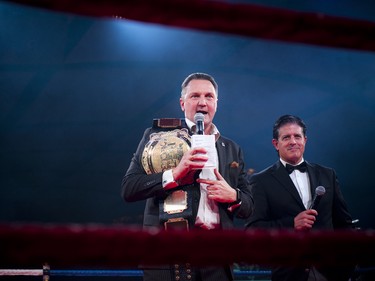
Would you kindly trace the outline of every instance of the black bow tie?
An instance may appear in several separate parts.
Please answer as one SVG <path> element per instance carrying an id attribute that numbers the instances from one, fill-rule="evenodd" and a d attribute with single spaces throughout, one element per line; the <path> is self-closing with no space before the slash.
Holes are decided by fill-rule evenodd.
<path id="1" fill-rule="evenodd" d="M 303 173 L 306 172 L 307 166 L 306 167 L 306 162 L 302 162 L 302 163 L 296 166 L 290 165 L 291 164 L 286 164 L 286 168 L 288 173 L 290 174 L 296 169 Z"/>

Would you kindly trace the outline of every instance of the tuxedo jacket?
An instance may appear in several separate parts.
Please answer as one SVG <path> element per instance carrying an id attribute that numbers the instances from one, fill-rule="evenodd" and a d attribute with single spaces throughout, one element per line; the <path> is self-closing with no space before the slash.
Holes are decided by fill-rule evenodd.
<path id="1" fill-rule="evenodd" d="M 302 202 L 298 192 L 285 168 L 281 162 L 278 161 L 268 168 L 252 176 L 249 181 L 254 201 L 254 210 L 247 224 L 247 227 L 287 229 L 293 229 L 295 216 L 306 209 Z M 326 191 L 316 208 L 318 215 L 312 229 L 322 229 L 331 230 L 348 228 L 352 228 L 352 219 L 342 194 L 336 174 L 333 169 L 316 164 L 307 163 L 307 171 L 310 183 L 311 195 L 314 196 L 316 187 L 323 186 Z M 308 275 L 308 271 L 303 268 L 279 268 L 273 272 L 272 280 L 307 280 Z"/>

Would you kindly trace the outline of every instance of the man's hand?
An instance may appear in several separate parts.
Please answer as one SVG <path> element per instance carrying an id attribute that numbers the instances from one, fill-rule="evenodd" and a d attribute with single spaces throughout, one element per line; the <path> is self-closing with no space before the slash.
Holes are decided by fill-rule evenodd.
<path id="1" fill-rule="evenodd" d="M 207 151 L 203 148 L 195 148 L 185 152 L 179 163 L 176 167 L 172 169 L 173 176 L 175 181 L 178 181 L 180 185 L 188 184 L 192 183 L 194 179 L 194 175 L 196 171 L 203 168 L 208 159 L 207 154 L 206 156 Z"/>
<path id="2" fill-rule="evenodd" d="M 308 209 L 298 214 L 294 219 L 294 228 L 297 230 L 306 230 L 311 229 L 316 219 L 316 217 L 318 214 L 316 210 L 312 209 Z"/>
<path id="3" fill-rule="evenodd" d="M 208 198 L 222 203 L 231 203 L 235 201 L 236 201 L 237 194 L 236 190 L 229 186 L 229 185 L 217 170 L 216 167 L 214 170 L 217 180 L 200 179 L 202 178 L 197 179 L 197 182 L 207 184 Z"/>

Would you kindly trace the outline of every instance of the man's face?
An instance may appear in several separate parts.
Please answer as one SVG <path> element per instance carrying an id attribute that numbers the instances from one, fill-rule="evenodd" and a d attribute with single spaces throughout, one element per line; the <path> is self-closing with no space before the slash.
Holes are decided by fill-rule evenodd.
<path id="1" fill-rule="evenodd" d="M 280 158 L 289 163 L 295 165 L 299 163 L 303 157 L 306 142 L 308 137 L 304 136 L 302 128 L 296 124 L 291 123 L 283 126 L 279 128 L 279 137 L 277 140 L 273 138 L 272 142 L 275 148 L 279 153 Z"/>
<path id="2" fill-rule="evenodd" d="M 217 97 L 215 89 L 211 82 L 206 80 L 191 80 L 186 88 L 186 92 L 184 96 L 180 98 L 180 104 L 181 108 L 185 113 L 185 117 L 194 123 L 194 117 L 197 112 L 200 112 L 204 114 L 204 122 L 205 128 L 209 129 L 212 122 L 217 109 Z"/>

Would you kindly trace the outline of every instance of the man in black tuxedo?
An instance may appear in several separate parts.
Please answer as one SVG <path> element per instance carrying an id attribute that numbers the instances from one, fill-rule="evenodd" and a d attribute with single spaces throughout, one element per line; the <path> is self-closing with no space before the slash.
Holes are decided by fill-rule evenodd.
<path id="1" fill-rule="evenodd" d="M 310 163 L 304 160 L 304 151 L 307 140 L 305 123 L 298 117 L 291 115 L 283 115 L 275 123 L 273 129 L 273 138 L 272 142 L 279 155 L 279 160 L 273 165 L 250 178 L 250 184 L 254 202 L 254 210 L 246 227 L 294 229 L 298 231 L 304 231 L 312 229 L 325 229 L 330 230 L 352 228 L 352 219 L 345 202 L 334 170 L 317 164 Z M 271 279 L 275 281 L 338 280 L 349 280 L 347 269 L 341 268 L 337 271 L 320 268 L 318 272 L 315 267 L 307 268 L 298 267 L 290 268 L 280 267 L 273 270 Z M 310 209 L 315 193 L 315 189 L 322 185 L 325 189 L 325 194 L 321 196 L 318 204 Z"/>
<path id="2" fill-rule="evenodd" d="M 124 200 L 130 202 L 146 200 L 143 223 L 144 229 L 157 227 L 163 229 L 175 228 L 191 230 L 199 229 L 208 230 L 226 230 L 234 227 L 233 221 L 234 217 L 245 219 L 251 214 L 253 207 L 253 201 L 249 190 L 242 150 L 236 143 L 220 134 L 216 126 L 212 123 L 217 107 L 218 87 L 213 77 L 203 73 L 193 73 L 186 78 L 182 84 L 181 89 L 180 106 L 185 115 L 185 119 L 155 119 L 153 127 L 146 129 L 122 182 L 122 196 Z M 160 280 L 164 281 L 173 280 L 220 281 L 233 280 L 232 266 L 218 267 L 192 268 L 189 264 L 181 265 L 177 264 L 161 269 L 144 269 L 144 280 Z M 214 157 L 217 164 L 216 168 L 206 169 L 205 165 L 208 159 L 207 151 L 204 147 L 186 148 L 186 143 L 190 146 L 190 136 L 195 133 L 196 129 L 195 119 L 196 113 L 202 113 L 204 117 L 204 135 L 214 135 L 216 151 Z M 177 198 L 184 211 L 178 210 L 176 214 L 165 211 L 170 207 L 169 202 Z"/>

